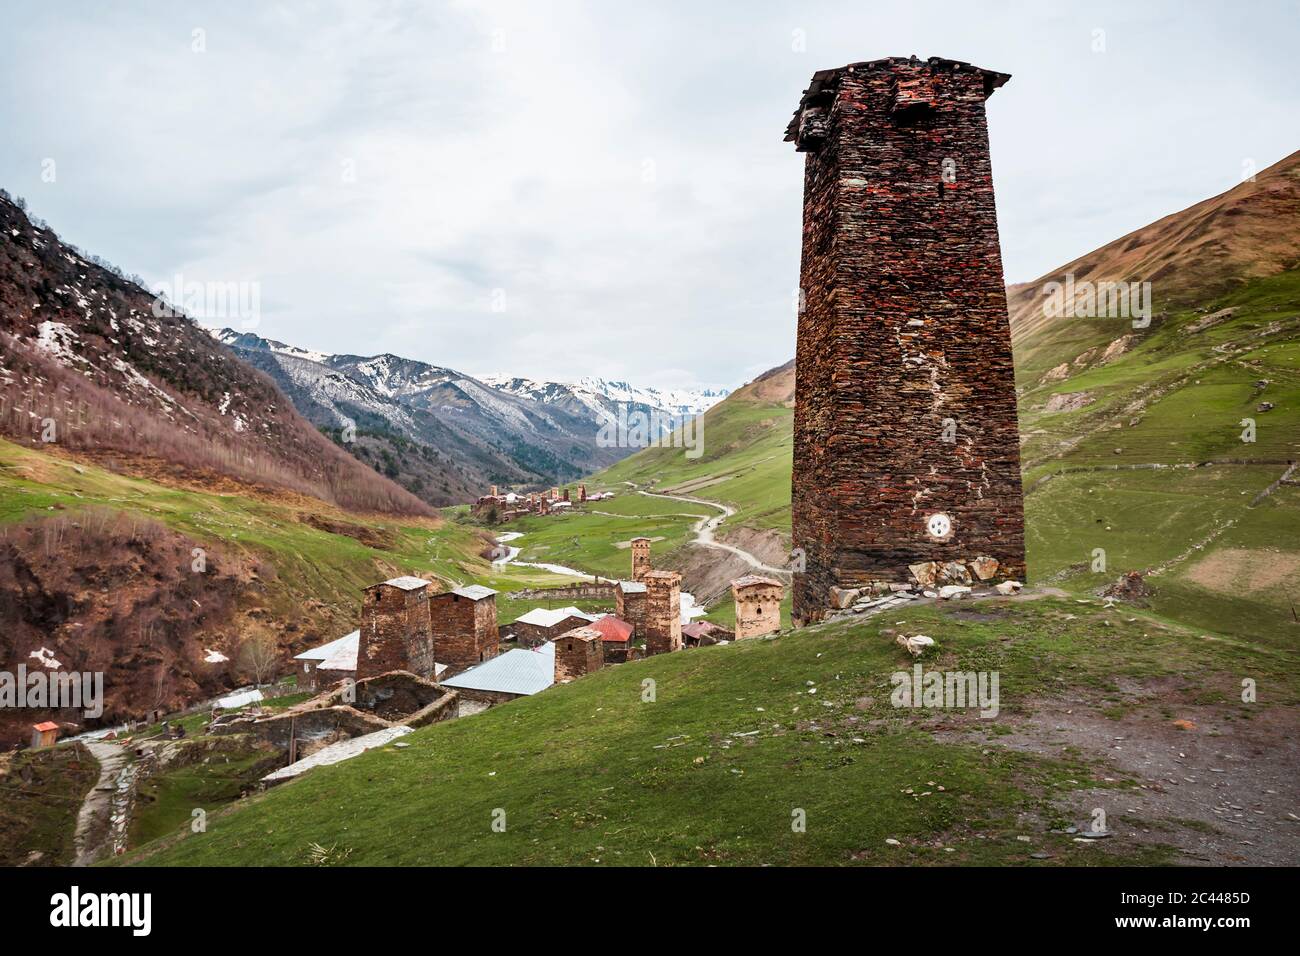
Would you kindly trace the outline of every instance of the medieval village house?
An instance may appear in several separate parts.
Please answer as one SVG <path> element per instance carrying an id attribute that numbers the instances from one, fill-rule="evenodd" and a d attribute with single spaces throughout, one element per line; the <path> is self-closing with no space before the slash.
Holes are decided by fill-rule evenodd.
<path id="1" fill-rule="evenodd" d="M 304 690 L 315 691 L 347 678 L 355 679 L 360 632 L 359 628 L 340 638 L 296 655 L 293 659 L 300 664 L 297 674 L 298 687 Z"/>
<path id="2" fill-rule="evenodd" d="M 505 639 L 515 639 L 521 647 L 536 647 L 557 637 L 564 632 L 587 625 L 596 620 L 596 616 L 588 614 L 573 606 L 556 609 L 535 608 L 518 618 L 507 628 L 504 635 Z"/>
<path id="3" fill-rule="evenodd" d="M 603 656 L 606 663 L 623 663 L 628 660 L 634 634 L 634 629 L 631 624 L 615 615 L 605 615 L 596 619 L 589 627 L 601 634 L 603 646 Z"/>
<path id="4" fill-rule="evenodd" d="M 645 606 L 647 590 L 643 582 L 622 581 L 617 584 L 615 592 L 615 616 L 629 623 L 634 628 L 634 639 L 645 640 Z"/>
<path id="5" fill-rule="evenodd" d="M 604 662 L 603 634 L 593 627 L 580 627 L 561 634 L 553 642 L 555 649 L 555 681 L 565 681 L 575 679 L 600 668 Z"/>

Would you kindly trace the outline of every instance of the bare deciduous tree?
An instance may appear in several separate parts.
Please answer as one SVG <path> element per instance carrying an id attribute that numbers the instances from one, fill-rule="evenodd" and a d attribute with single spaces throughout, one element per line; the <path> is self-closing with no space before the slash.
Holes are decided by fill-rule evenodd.
<path id="1" fill-rule="evenodd" d="M 246 675 L 252 677 L 258 687 L 262 686 L 275 672 L 279 665 L 279 649 L 272 635 L 261 633 L 247 636 L 241 643 L 238 658 L 241 669 Z"/>

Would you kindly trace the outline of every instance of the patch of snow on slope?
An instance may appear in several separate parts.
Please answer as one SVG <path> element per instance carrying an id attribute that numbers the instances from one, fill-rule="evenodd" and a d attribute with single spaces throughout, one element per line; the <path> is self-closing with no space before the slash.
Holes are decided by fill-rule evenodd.
<path id="1" fill-rule="evenodd" d="M 54 657 L 53 652 L 42 645 L 38 650 L 33 651 L 29 654 L 29 658 L 37 660 L 42 666 L 48 669 L 57 669 L 61 667 L 61 662 Z"/>
<path id="2" fill-rule="evenodd" d="M 75 332 L 68 326 L 59 322 L 47 320 L 40 323 L 37 328 L 38 334 L 36 346 L 42 350 L 63 361 L 71 361 L 77 358 L 73 348 L 78 338 Z"/>

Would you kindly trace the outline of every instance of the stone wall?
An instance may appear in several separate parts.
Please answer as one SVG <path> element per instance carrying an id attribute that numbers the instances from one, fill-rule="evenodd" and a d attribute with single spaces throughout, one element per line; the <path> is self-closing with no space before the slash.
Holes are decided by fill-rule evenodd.
<path id="1" fill-rule="evenodd" d="M 508 596 L 516 600 L 613 600 L 617 586 L 616 582 L 596 581 L 598 582 L 547 588 L 533 588 L 510 592 Z"/>
<path id="2" fill-rule="evenodd" d="M 434 647 L 430 626 L 428 587 L 407 589 L 382 582 L 365 590 L 362 605 L 362 623 L 357 662 L 357 677 L 362 679 L 395 670 L 409 671 L 423 677 L 432 676 L 434 668 Z"/>
<path id="3" fill-rule="evenodd" d="M 499 650 L 499 639 L 495 595 L 476 600 L 453 592 L 433 595 L 429 601 L 435 658 L 438 663 L 447 665 L 450 670 L 442 676 L 446 677 L 496 656 Z"/>
<path id="4" fill-rule="evenodd" d="M 568 631 L 555 638 L 555 681 L 559 681 L 575 679 L 600 668 L 603 663 L 603 640 L 600 632 L 588 627 L 580 627 Z"/>
<path id="5" fill-rule="evenodd" d="M 670 571 L 648 571 L 643 581 L 647 586 L 645 607 L 646 656 L 677 651 L 682 647 L 680 608 L 680 592 L 681 574 Z"/>
<path id="6" fill-rule="evenodd" d="M 830 590 L 886 581 L 907 582 L 909 565 L 993 556 L 1006 577 L 1024 577 L 1023 515 L 1013 366 L 987 138 L 985 99 L 1008 77 L 950 61 L 892 59 L 817 74 L 787 134 L 806 153 L 801 287 L 805 301 L 798 321 L 792 498 L 793 545 L 805 554 L 806 571 L 794 576 L 795 623 L 819 620 L 830 605 Z"/>

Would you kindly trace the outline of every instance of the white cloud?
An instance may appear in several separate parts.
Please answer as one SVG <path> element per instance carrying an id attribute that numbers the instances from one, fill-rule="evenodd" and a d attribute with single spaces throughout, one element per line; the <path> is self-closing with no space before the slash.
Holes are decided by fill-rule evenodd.
<path id="1" fill-rule="evenodd" d="M 0 109 L 9 147 L 0 158 L 0 184 L 22 195 L 68 239 L 152 280 L 173 276 L 262 283 L 263 334 L 315 349 L 360 353 L 390 351 L 458 368 L 557 378 L 598 375 L 658 385 L 733 384 L 793 354 L 792 290 L 798 280 L 802 161 L 780 134 L 813 70 L 892 54 L 944 55 L 1014 74 L 989 105 L 1004 258 L 1009 277 L 1021 281 L 1231 184 L 1246 156 L 1264 167 L 1295 148 L 1300 84 L 1283 51 L 1291 15 L 1283 5 L 1255 7 L 1249 18 L 1170 0 L 1135 13 L 1126 5 L 967 4 L 597 4 L 233 3 L 195 13 L 169 4 L 24 6 L 0 43 L 0 72 L 13 95 Z M 39 182 L 43 157 L 58 159 L 58 183 Z M 192 52 L 192 30 L 205 29 L 206 53 Z M 1097 28 L 1106 29 L 1106 53 L 1090 49 Z M 794 30 L 806 36 L 806 53 L 791 50 Z M 1249 61 L 1246 71 L 1216 65 Z"/>

